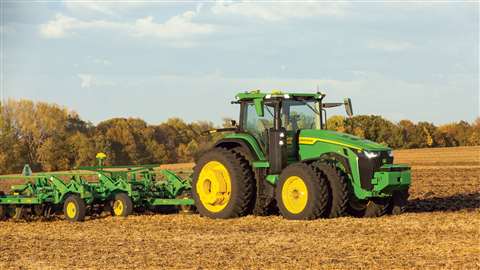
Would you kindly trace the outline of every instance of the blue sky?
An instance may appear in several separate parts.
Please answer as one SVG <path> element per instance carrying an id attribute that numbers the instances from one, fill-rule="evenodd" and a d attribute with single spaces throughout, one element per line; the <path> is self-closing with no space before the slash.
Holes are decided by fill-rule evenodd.
<path id="1" fill-rule="evenodd" d="M 391 120 L 410 119 L 416 121 L 428 121 L 440 124 L 461 120 L 473 121 L 479 114 L 479 2 L 443 2 L 429 3 L 396 1 L 392 2 L 253 2 L 231 1 L 150 2 L 146 1 L 124 2 L 75 1 L 35 2 L 2 1 L 2 93 L 5 98 L 24 98 L 57 103 L 76 111 L 85 119 L 95 123 L 113 117 L 139 117 L 154 125 L 172 117 L 180 117 L 188 121 L 207 119 L 220 124 L 222 117 L 237 117 L 238 108 L 230 103 L 236 92 L 254 89 L 296 91 L 315 91 L 317 86 L 327 93 L 327 101 L 338 101 L 348 96 L 352 98 L 355 114 L 379 114 Z M 344 112 L 332 111 L 330 115 Z"/>

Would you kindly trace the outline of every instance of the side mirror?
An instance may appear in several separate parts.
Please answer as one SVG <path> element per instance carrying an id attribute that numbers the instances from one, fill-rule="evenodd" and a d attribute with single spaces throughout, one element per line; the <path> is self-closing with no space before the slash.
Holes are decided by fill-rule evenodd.
<path id="1" fill-rule="evenodd" d="M 350 117 L 354 116 L 353 115 L 353 112 L 351 100 L 350 98 L 345 98 L 344 101 L 344 103 L 347 115 Z"/>
<path id="2" fill-rule="evenodd" d="M 236 120 L 232 120 L 234 119 L 230 120 L 230 125 L 233 127 L 237 127 L 237 123 Z"/>

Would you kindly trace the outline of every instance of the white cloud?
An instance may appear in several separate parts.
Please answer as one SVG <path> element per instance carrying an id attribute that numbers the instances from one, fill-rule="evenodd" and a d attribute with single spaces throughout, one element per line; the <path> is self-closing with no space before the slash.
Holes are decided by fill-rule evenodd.
<path id="1" fill-rule="evenodd" d="M 243 1 L 224 1 L 220 0 L 215 2 L 211 9 L 214 14 L 230 16 L 231 15 L 236 15 L 264 20 L 265 21 L 279 21 L 297 18 L 305 18 L 317 16 L 344 16 L 346 11 L 347 3 L 343 1 L 331 2 L 302 1 L 296 2 L 287 1 L 283 2 L 265 2 Z"/>
<path id="2" fill-rule="evenodd" d="M 98 77 L 91 74 L 83 73 L 79 73 L 81 74 L 77 74 L 77 76 L 80 80 L 80 87 L 83 88 L 87 89 L 92 88 L 98 86 L 114 86 L 117 84 L 112 81 L 104 78 L 96 78 Z"/>
<path id="3" fill-rule="evenodd" d="M 48 22 L 48 23 L 40 25 L 40 31 L 41 35 L 47 38 L 58 38 L 63 37 L 65 36 L 67 31 L 74 27 L 75 24 L 78 24 L 78 20 L 58 14 L 57 14 L 55 18 L 56 19 Z"/>
<path id="4" fill-rule="evenodd" d="M 40 25 L 40 34 L 46 38 L 63 38 L 74 33 L 79 30 L 88 30 L 92 29 L 107 30 L 113 30 L 137 37 L 155 37 L 163 39 L 179 40 L 188 39 L 198 35 L 203 35 L 212 33 L 216 30 L 214 26 L 210 24 L 197 23 L 193 21 L 197 14 L 199 9 L 197 7 L 197 11 L 187 11 L 179 15 L 172 17 L 163 23 L 157 23 L 152 16 L 138 19 L 134 22 L 126 23 L 113 21 L 99 20 L 92 20 L 88 21 L 66 16 L 61 14 L 57 14 L 54 19 L 44 24 Z"/>
<path id="5" fill-rule="evenodd" d="M 66 16 L 61 14 L 57 14 L 54 19 L 44 24 L 40 25 L 40 33 L 43 37 L 48 38 L 62 38 L 74 33 L 75 30 L 90 29 L 121 29 L 126 27 L 128 25 L 121 23 L 102 20 L 84 21 L 71 17 Z"/>
<path id="6" fill-rule="evenodd" d="M 367 47 L 371 49 L 378 49 L 390 52 L 401 51 L 409 50 L 410 49 L 414 48 L 414 46 L 412 43 L 404 41 L 383 40 L 373 40 L 369 42 L 368 41 Z"/>
<path id="7" fill-rule="evenodd" d="M 91 88 L 94 84 L 94 79 L 93 75 L 89 74 L 77 74 L 81 81 L 81 88 Z"/>
<path id="8" fill-rule="evenodd" d="M 189 36 L 200 34 L 209 34 L 215 31 L 215 27 L 210 24 L 202 24 L 193 22 L 192 19 L 197 15 L 197 11 L 187 11 L 182 14 L 172 17 L 163 24 L 155 23 L 152 16 L 139 19 L 135 22 L 134 30 L 134 34 L 138 36 L 156 36 L 162 38 L 171 39 L 180 39 Z"/>
<path id="9" fill-rule="evenodd" d="M 148 1 L 142 1 L 138 0 L 134 1 L 116 1 L 94 0 L 90 0 L 86 1 L 82 0 L 64 0 L 63 3 L 66 8 L 70 11 L 74 13 L 80 13 L 82 14 L 86 13 L 110 15 L 117 15 L 129 9 L 134 8 L 141 7 L 150 2 Z"/>

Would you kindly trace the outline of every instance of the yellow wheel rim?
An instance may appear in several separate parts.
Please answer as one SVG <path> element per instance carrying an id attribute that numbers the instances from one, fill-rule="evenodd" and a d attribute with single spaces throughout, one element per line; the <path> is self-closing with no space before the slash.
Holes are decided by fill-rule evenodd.
<path id="1" fill-rule="evenodd" d="M 204 166 L 200 172 L 196 186 L 197 193 L 202 204 L 208 211 L 215 212 L 221 212 L 227 205 L 231 196 L 231 179 L 227 168 L 221 163 L 217 161 L 211 161 L 204 165 Z"/>
<path id="2" fill-rule="evenodd" d="M 124 205 L 122 201 L 120 200 L 115 200 L 113 206 L 113 210 L 115 215 L 118 216 L 122 215 L 124 209 Z"/>
<path id="3" fill-rule="evenodd" d="M 285 207 L 289 212 L 293 214 L 297 214 L 303 211 L 307 204 L 308 198 L 308 190 L 306 185 L 302 178 L 295 176 L 290 176 L 285 182 L 282 187 L 282 200 Z"/>
<path id="4" fill-rule="evenodd" d="M 74 202 L 68 202 L 66 207 L 66 211 L 67 217 L 72 218 L 72 220 L 75 216 L 77 211 L 77 208 Z"/>

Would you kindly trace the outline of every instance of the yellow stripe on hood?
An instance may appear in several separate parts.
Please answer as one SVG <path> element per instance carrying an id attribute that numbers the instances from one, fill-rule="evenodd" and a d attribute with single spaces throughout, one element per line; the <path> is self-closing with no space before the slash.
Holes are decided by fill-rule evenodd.
<path id="1" fill-rule="evenodd" d="M 316 143 L 317 142 L 322 142 L 334 144 L 343 146 L 359 150 L 363 150 L 360 147 L 335 141 L 324 139 L 308 137 L 299 137 L 299 144 L 308 145 L 312 145 Z"/>

